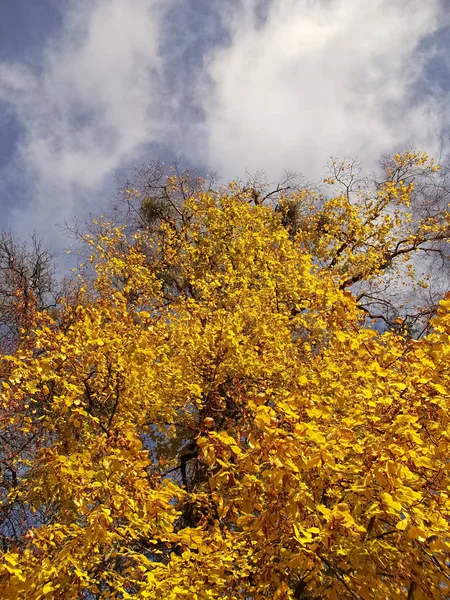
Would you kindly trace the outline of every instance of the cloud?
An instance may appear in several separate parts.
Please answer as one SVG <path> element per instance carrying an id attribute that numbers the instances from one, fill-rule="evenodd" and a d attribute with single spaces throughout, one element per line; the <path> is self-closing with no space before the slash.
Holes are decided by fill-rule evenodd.
<path id="1" fill-rule="evenodd" d="M 44 41 L 41 52 L 18 63 L 0 62 L 0 103 L 6 104 L 8 119 L 14 118 L 20 132 L 13 161 L 2 170 L 3 192 L 16 200 L 11 227 L 22 236 L 35 228 L 55 247 L 64 245 L 61 232 L 53 225 L 73 216 L 99 212 L 114 184 L 111 175 L 135 161 L 182 155 L 191 165 L 216 170 L 226 178 L 263 168 L 270 178 L 277 178 L 286 166 L 301 171 L 311 180 L 321 177 L 328 157 L 360 157 L 371 165 L 382 154 L 411 143 L 431 151 L 438 135 L 447 127 L 450 86 L 441 83 L 448 76 L 450 38 L 441 35 L 449 20 L 439 0 L 373 0 L 364 3 L 353 0 L 131 0 L 65 0 L 61 2 L 62 28 Z"/>
<path id="2" fill-rule="evenodd" d="M 273 0 L 269 3 L 248 0 L 231 12 L 228 6 L 222 13 L 223 24 L 228 28 L 229 44 L 213 51 L 197 87 L 205 117 L 203 128 L 205 155 L 213 169 L 217 169 L 228 178 L 242 173 L 245 166 L 250 170 L 263 169 L 274 178 L 286 167 L 298 169 L 309 178 L 320 177 L 329 156 L 361 158 L 372 166 L 382 153 L 412 144 L 424 149 L 433 149 L 438 137 L 447 127 L 449 98 L 441 86 L 425 84 L 429 67 L 440 53 L 433 38 L 445 24 L 445 8 L 436 0 L 413 0 L 357 2 L 350 0 Z"/>
<path id="3" fill-rule="evenodd" d="M 57 37 L 47 41 L 42 53 L 30 64 L 0 63 L 0 99 L 12 108 L 21 130 L 21 136 L 14 165 L 7 167 L 14 170 L 16 179 L 26 178 L 32 201 L 16 210 L 16 227 L 25 232 L 34 225 L 41 229 L 47 225 L 48 235 L 53 236 L 50 226 L 77 212 L 83 212 L 83 203 L 102 189 L 106 178 L 125 161 L 131 161 L 142 146 L 161 135 L 158 119 L 158 84 L 161 68 L 159 52 L 160 30 L 164 14 L 156 0 L 103 0 L 65 4 L 63 26 Z"/>

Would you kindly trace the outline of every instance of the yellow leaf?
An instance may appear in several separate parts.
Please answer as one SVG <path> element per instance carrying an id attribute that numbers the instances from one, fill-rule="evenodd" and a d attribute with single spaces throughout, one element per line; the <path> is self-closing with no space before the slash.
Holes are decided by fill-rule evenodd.
<path id="1" fill-rule="evenodd" d="M 447 392 L 445 388 L 440 384 L 432 383 L 432 385 L 437 392 L 442 395 L 447 395 Z"/>
<path id="2" fill-rule="evenodd" d="M 400 502 L 394 500 L 390 493 L 384 492 L 382 495 L 383 502 L 388 506 L 388 508 L 395 512 L 399 512 L 402 510 L 402 506 Z"/>

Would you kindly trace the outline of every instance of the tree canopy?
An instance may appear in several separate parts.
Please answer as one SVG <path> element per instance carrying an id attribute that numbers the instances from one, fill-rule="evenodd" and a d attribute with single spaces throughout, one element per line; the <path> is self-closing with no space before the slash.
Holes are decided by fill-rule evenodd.
<path id="1" fill-rule="evenodd" d="M 87 267 L 80 269 L 77 295 L 62 298 L 57 312 L 34 311 L 33 326 L 23 333 L 15 351 L 0 357 L 1 519 L 0 591 L 2 599 L 209 599 L 441 599 L 450 598 L 449 485 L 450 299 L 445 296 L 426 305 L 382 296 L 389 280 L 406 279 L 415 294 L 427 285 L 415 256 L 438 255 L 445 267 L 450 213 L 425 185 L 438 169 L 425 155 L 410 152 L 387 161 L 383 182 L 354 181 L 354 165 L 336 164 L 328 183 L 336 193 L 325 199 L 311 189 L 277 188 L 274 193 L 235 183 L 215 188 L 173 174 L 152 189 L 128 187 L 122 191 L 135 220 L 123 226 L 98 218 L 85 242 L 90 249 Z"/>

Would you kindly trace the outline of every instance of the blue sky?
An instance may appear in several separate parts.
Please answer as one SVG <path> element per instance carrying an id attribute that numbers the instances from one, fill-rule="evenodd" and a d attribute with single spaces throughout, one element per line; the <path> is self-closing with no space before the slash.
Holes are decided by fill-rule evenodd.
<path id="1" fill-rule="evenodd" d="M 178 156 L 199 169 L 217 171 L 226 179 L 262 168 L 273 181 L 288 167 L 304 174 L 309 181 L 323 177 L 328 157 L 360 157 L 370 169 L 382 154 L 403 149 L 409 144 L 436 153 L 440 135 L 448 139 L 450 98 L 450 0 L 196 0 L 0 0 L 0 189 L 1 225 L 24 237 L 35 229 L 55 251 L 68 244 L 63 228 L 56 226 L 74 217 L 102 211 L 115 188 L 114 174 L 130 165 L 156 159 L 170 160 Z"/>

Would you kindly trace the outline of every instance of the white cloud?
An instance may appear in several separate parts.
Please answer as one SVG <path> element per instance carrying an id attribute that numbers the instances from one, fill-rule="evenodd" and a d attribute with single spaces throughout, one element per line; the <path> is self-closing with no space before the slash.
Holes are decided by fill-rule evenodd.
<path id="1" fill-rule="evenodd" d="M 161 65 L 158 49 L 163 12 L 155 0 L 102 0 L 82 2 L 78 0 L 65 6 L 64 26 L 57 39 L 49 40 L 42 54 L 30 67 L 20 64 L 0 63 L 0 99 L 10 104 L 14 111 L 22 131 L 15 162 L 16 176 L 28 180 L 32 200 L 25 211 L 17 210 L 17 229 L 26 231 L 35 226 L 42 231 L 47 223 L 49 236 L 56 235 L 53 225 L 78 212 L 83 212 L 82 201 L 101 189 L 106 177 L 125 161 L 130 161 L 142 145 L 155 139 L 160 133 L 157 118 L 158 81 Z"/>
<path id="2" fill-rule="evenodd" d="M 15 207 L 13 229 L 24 234 L 35 228 L 58 248 L 62 235 L 53 225 L 90 210 L 95 213 L 102 207 L 92 204 L 112 187 L 111 174 L 145 154 L 153 141 L 196 165 L 217 169 L 225 178 L 262 168 L 275 179 L 286 166 L 299 170 L 312 180 L 321 176 L 328 156 L 359 156 L 371 164 L 382 153 L 407 143 L 430 149 L 447 122 L 449 99 L 437 85 L 422 86 L 425 66 L 437 49 L 423 42 L 443 25 L 445 14 L 438 0 L 367 0 L 240 0 L 66 0 L 62 3 L 63 25 L 57 36 L 46 41 L 42 52 L 25 64 L 0 63 L 0 100 L 7 103 L 22 129 L 14 161 L 2 172 L 9 186 L 16 184 L 26 191 L 27 201 Z"/>
<path id="3" fill-rule="evenodd" d="M 217 169 L 228 178 L 242 173 L 245 167 L 251 170 L 262 169 L 275 178 L 286 167 L 299 169 L 309 178 L 320 177 L 329 156 L 358 156 L 371 165 L 384 152 L 409 144 L 432 150 L 438 134 L 446 127 L 448 98 L 416 94 L 427 62 L 437 50 L 429 43 L 425 52 L 423 41 L 442 26 L 444 16 L 438 0 L 374 0 L 363 2 L 352 0 L 272 0 L 265 21 L 256 18 L 258 4 L 257 0 L 246 0 L 234 14 L 224 10 L 223 22 L 228 28 L 230 43 L 212 53 L 199 88 L 206 119 L 203 132 L 207 141 L 205 153 L 212 168 Z"/>

